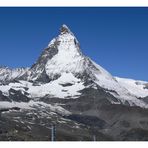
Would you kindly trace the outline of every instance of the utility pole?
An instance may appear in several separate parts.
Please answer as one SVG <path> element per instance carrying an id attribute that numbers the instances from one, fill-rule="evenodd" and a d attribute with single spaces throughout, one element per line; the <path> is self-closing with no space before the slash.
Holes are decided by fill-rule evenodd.
<path id="1" fill-rule="evenodd" d="M 51 141 L 55 141 L 56 139 L 56 130 L 55 125 L 52 125 L 51 128 Z"/>
<path id="2" fill-rule="evenodd" d="M 96 137 L 97 136 L 93 135 L 93 141 L 96 141 Z"/>

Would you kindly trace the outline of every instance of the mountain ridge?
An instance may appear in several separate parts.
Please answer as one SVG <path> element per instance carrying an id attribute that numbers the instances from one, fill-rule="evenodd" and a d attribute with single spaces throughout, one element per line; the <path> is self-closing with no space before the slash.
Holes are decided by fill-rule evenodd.
<path id="1" fill-rule="evenodd" d="M 84 88 L 84 82 L 86 84 L 85 85 L 91 83 L 94 87 L 98 85 L 98 86 L 103 88 L 112 95 L 117 98 L 120 98 L 120 101 L 124 104 L 127 100 L 131 105 L 135 104 L 142 107 L 146 106 L 144 102 L 136 98 L 139 97 L 145 97 L 148 95 L 147 91 L 143 91 L 145 95 L 144 96 L 136 95 L 138 94 L 135 95 L 133 91 L 128 91 L 128 90 L 125 85 L 121 84 L 117 78 L 113 77 L 110 73 L 100 66 L 94 62 L 88 57 L 84 55 L 81 51 L 79 42 L 78 41 L 74 35 L 66 25 L 62 25 L 60 29 L 60 34 L 52 40 L 50 42 L 47 47 L 43 51 L 41 55 L 38 59 L 35 64 L 33 64 L 30 68 L 26 69 L 24 69 L 23 74 L 16 75 L 15 80 L 22 80 L 39 83 L 43 83 L 42 87 L 43 86 L 46 86 L 46 83 L 49 83 L 55 80 L 58 83 L 61 83 L 57 80 L 61 78 L 59 77 L 65 78 L 65 75 L 70 78 L 74 79 L 74 81 L 77 79 L 76 83 L 78 88 L 78 82 L 80 78 L 81 80 L 81 88 Z M 56 84 L 52 84 L 57 86 L 57 88 L 61 88 L 61 94 L 64 94 L 60 85 Z M 41 88 L 40 91 L 44 92 Z M 34 84 L 30 84 L 31 87 Z M 68 96 L 69 91 L 66 95 Z M 69 88 L 72 87 L 71 85 Z M 68 84 L 68 79 L 67 82 Z M 53 86 L 48 86 L 51 87 Z M 55 92 L 56 94 L 56 89 Z M 64 90 L 67 91 L 69 90 Z"/>

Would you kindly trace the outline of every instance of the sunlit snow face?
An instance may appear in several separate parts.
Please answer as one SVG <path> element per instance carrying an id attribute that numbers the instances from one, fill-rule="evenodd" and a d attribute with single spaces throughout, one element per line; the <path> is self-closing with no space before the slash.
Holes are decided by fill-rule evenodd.
<path id="1" fill-rule="evenodd" d="M 64 72 L 78 72 L 82 71 L 83 59 L 83 57 L 80 52 L 78 47 L 77 42 L 75 38 L 72 34 L 68 33 L 66 33 L 58 36 L 57 41 L 59 44 L 57 48 L 58 48 L 58 52 L 52 59 L 47 62 L 46 67 L 46 73 L 51 76 L 51 75 L 60 74 Z M 53 45 L 53 42 L 56 40 L 53 40 L 52 43 Z"/>

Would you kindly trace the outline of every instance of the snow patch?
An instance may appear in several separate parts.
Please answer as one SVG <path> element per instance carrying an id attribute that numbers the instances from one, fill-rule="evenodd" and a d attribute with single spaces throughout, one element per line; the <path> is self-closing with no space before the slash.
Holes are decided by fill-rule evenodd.
<path id="1" fill-rule="evenodd" d="M 11 102 L 1 101 L 0 104 L 0 109 L 4 109 L 9 108 L 7 109 L 11 108 L 16 107 L 23 109 L 35 109 L 37 107 L 41 108 L 41 106 L 45 108 L 49 108 L 52 112 L 55 112 L 63 114 L 69 114 L 71 113 L 60 106 L 56 105 L 47 104 L 43 102 L 36 101 L 32 101 L 25 103 L 27 102 L 20 102 L 22 103 L 16 102 Z"/>
<path id="2" fill-rule="evenodd" d="M 63 98 L 75 97 L 79 95 L 80 95 L 79 91 L 85 88 L 85 87 L 81 81 L 80 83 L 80 80 L 75 77 L 74 77 L 72 73 L 63 73 L 60 78 L 59 78 L 56 80 L 46 84 L 43 84 L 39 86 L 34 86 L 30 85 L 29 88 L 29 90 L 27 91 L 31 96 L 32 97 L 44 97 L 45 95 L 49 95 L 49 94 L 54 97 Z M 65 87 L 60 84 L 65 84 L 70 82 L 74 84 L 73 85 L 66 87 Z"/>

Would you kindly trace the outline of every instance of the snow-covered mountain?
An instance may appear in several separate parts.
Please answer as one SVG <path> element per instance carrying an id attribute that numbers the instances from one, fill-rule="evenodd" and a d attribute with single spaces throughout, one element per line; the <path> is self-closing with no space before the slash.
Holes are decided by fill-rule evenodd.
<path id="1" fill-rule="evenodd" d="M 13 80 L 21 76 L 25 73 L 26 73 L 26 70 L 27 72 L 29 68 L 21 68 L 11 69 L 7 67 L 0 67 L 0 83 L 4 82 L 8 82 Z"/>
<path id="2" fill-rule="evenodd" d="M 127 88 L 128 91 L 133 94 L 137 97 L 140 98 L 140 97 L 143 98 L 148 96 L 148 82 L 144 81 L 140 81 L 131 79 L 123 78 L 115 77 L 119 84 L 124 87 Z"/>
<path id="3" fill-rule="evenodd" d="M 0 70 L 0 76 L 1 80 L 14 80 L 12 79 L 22 80 L 15 83 L 13 82 L 5 86 L 1 85 L 0 90 L 5 94 L 9 95 L 9 90 L 11 89 L 20 90 L 28 94 L 29 97 L 33 98 L 40 97 L 44 97 L 48 95 L 53 97 L 64 98 L 77 98 L 82 94 L 79 92 L 86 88 L 91 87 L 95 89 L 98 87 L 104 88 L 105 92 L 109 93 L 119 100 L 117 101 L 110 100 L 113 103 L 121 103 L 125 104 L 127 101 L 131 105 L 135 105 L 144 107 L 148 105 L 137 97 L 144 97 L 148 96 L 148 90 L 143 88 L 143 92 L 142 93 L 140 87 L 137 87 L 138 91 L 130 88 L 133 88 L 133 86 L 130 87 L 128 82 L 122 79 L 114 78 L 112 75 L 81 52 L 80 45 L 78 41 L 74 35 L 69 29 L 66 25 L 63 25 L 60 30 L 60 34 L 50 42 L 37 61 L 30 69 L 17 69 L 11 70 L 7 68 Z M 135 84 L 136 87 L 141 85 Z M 27 88 L 27 90 L 24 89 Z"/>
<path id="4" fill-rule="evenodd" d="M 132 108 L 133 107 L 148 108 L 148 82 L 139 81 L 114 77 L 107 71 L 82 53 L 78 40 L 66 25 L 62 25 L 59 35 L 53 39 L 43 51 L 35 63 L 30 68 L 26 68 L 10 69 L 6 67 L 0 67 L 0 109 L 13 108 L 25 109 L 30 110 L 36 110 L 38 115 L 38 110 L 42 112 L 42 115 L 37 116 L 41 116 L 44 114 L 42 110 L 46 111 L 47 110 L 53 114 L 62 115 L 62 121 L 64 116 L 71 115 L 75 114 L 99 117 L 109 122 L 113 121 L 103 113 L 109 109 L 102 112 L 102 106 L 104 110 L 104 108 L 109 105 L 110 108 L 113 105 L 124 106 Z M 110 111 L 111 113 L 114 109 Z"/>

